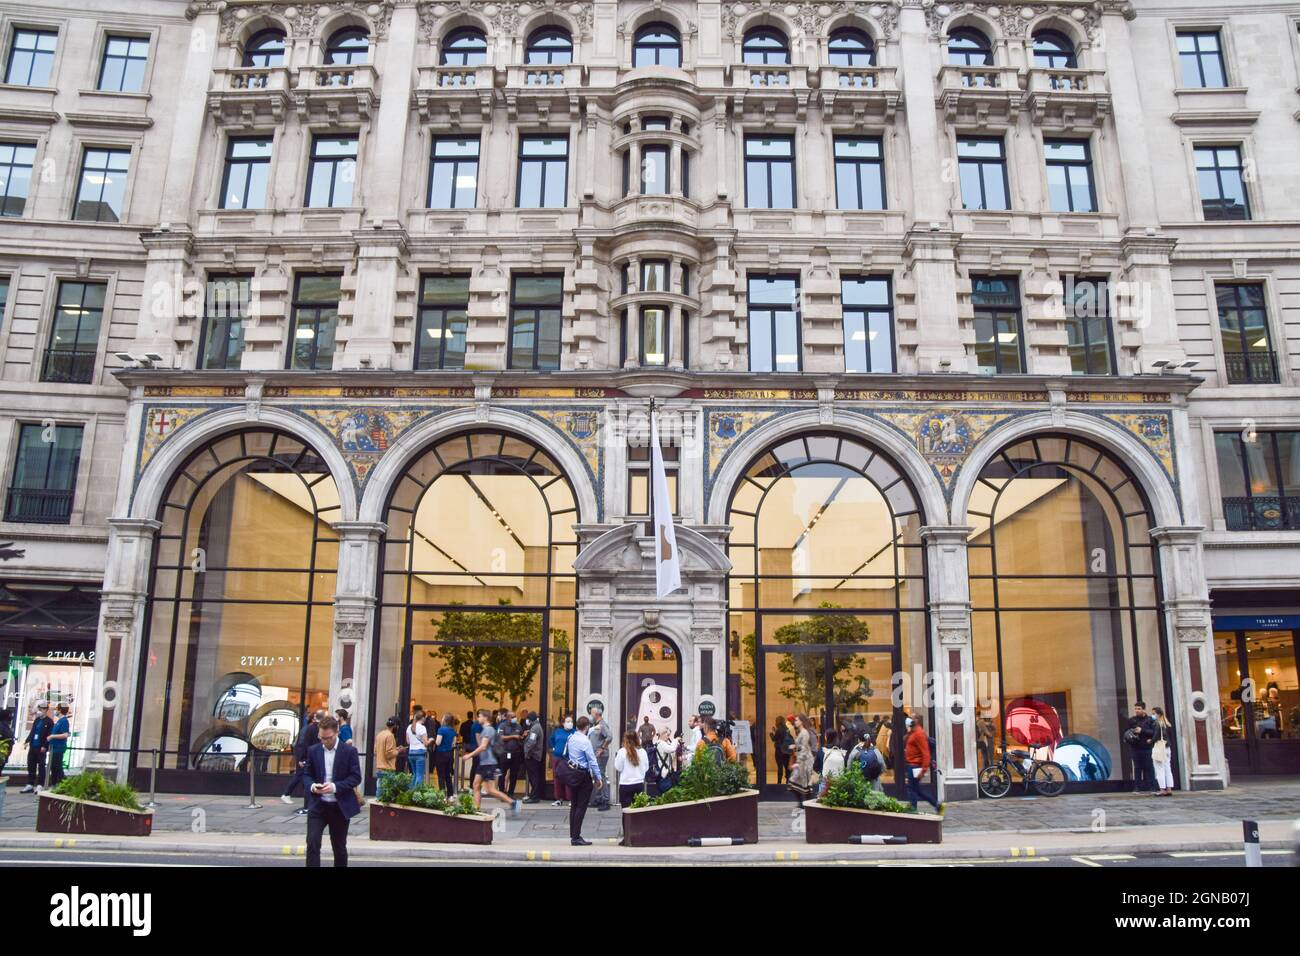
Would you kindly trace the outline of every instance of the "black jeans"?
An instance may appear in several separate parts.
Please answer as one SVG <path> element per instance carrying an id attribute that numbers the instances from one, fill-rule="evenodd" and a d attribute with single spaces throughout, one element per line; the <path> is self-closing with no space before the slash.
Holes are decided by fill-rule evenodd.
<path id="1" fill-rule="evenodd" d="M 637 784 L 619 785 L 619 803 L 621 807 L 630 807 L 637 793 L 647 792 L 647 788 L 645 783 L 639 783 Z"/>
<path id="2" fill-rule="evenodd" d="M 453 753 L 449 751 L 442 752 L 434 751 L 433 756 L 433 765 L 437 775 L 439 788 L 448 796 L 452 795 L 455 791 L 453 768 Z"/>
<path id="3" fill-rule="evenodd" d="M 49 757 L 49 772 L 50 786 L 55 788 L 64 778 L 64 765 L 65 753 L 51 751 Z"/>
<path id="4" fill-rule="evenodd" d="M 774 753 L 775 757 L 774 764 L 776 771 L 776 783 L 780 784 L 784 778 L 788 780 L 789 773 L 788 766 L 789 755 L 784 753 L 778 748 L 774 748 Z"/>
<path id="5" fill-rule="evenodd" d="M 609 786 L 604 786 L 599 791 L 595 791 L 590 795 L 591 804 L 599 808 L 610 808 L 610 801 Z M 607 778 L 608 752 L 602 757 L 598 755 L 597 760 L 600 766 L 602 778 Z"/>
<path id="6" fill-rule="evenodd" d="M 529 799 L 541 800 L 544 795 L 544 761 L 540 759 L 533 759 L 525 758 L 525 767 L 527 776 L 528 794 Z"/>
<path id="7" fill-rule="evenodd" d="M 323 833 L 328 826 L 335 867 L 347 867 L 347 849 L 348 821 L 337 804 L 320 801 L 315 809 L 309 810 L 308 819 L 306 866 L 310 868 L 318 868 L 321 864 L 321 852 Z"/>
<path id="8" fill-rule="evenodd" d="M 501 764 L 501 774 L 499 788 L 510 797 L 513 798 L 523 761 L 521 753 L 508 751 Z"/>
<path id="9" fill-rule="evenodd" d="M 28 760 L 28 786 L 45 786 L 45 772 L 46 764 L 44 751 L 29 747 Z"/>
<path id="10" fill-rule="evenodd" d="M 1134 747 L 1132 751 L 1134 765 L 1135 791 L 1141 792 L 1156 790 L 1154 774 L 1154 769 L 1151 749 Z"/>
<path id="11" fill-rule="evenodd" d="M 569 827 L 571 840 L 580 839 L 582 835 L 581 831 L 583 822 L 594 788 L 594 784 L 590 777 L 586 777 L 585 781 L 576 786 L 570 787 L 571 797 L 569 820 Z"/>

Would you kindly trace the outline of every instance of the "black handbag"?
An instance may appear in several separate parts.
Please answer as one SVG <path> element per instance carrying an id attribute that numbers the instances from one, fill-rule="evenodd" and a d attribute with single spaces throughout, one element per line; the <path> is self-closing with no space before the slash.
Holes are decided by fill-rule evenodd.
<path id="1" fill-rule="evenodd" d="M 564 758 L 556 769 L 555 774 L 560 783 L 569 788 L 579 788 L 592 781 L 591 775 L 587 770 L 568 758 L 568 744 L 566 740 Z"/>

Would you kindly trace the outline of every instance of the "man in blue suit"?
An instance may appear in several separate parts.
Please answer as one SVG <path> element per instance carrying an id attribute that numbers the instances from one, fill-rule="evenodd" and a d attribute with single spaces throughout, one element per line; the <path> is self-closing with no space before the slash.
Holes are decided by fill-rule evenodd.
<path id="1" fill-rule="evenodd" d="M 319 742 L 309 749 L 306 764 L 302 772 L 304 781 L 308 786 L 308 827 L 306 864 L 308 868 L 320 866 L 322 836 L 328 826 L 335 867 L 347 867 L 347 839 L 349 820 L 361 811 L 354 790 L 363 781 L 356 747 L 338 740 L 339 724 L 335 717 L 326 717 L 319 722 Z"/>

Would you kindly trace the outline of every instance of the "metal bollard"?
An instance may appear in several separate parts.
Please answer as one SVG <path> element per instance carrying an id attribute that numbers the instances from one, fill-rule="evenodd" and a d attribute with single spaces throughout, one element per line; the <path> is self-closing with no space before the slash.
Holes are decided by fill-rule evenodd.
<path id="1" fill-rule="evenodd" d="M 1243 826 L 1245 846 L 1245 859 L 1247 867 L 1263 867 L 1258 825 L 1256 821 L 1243 821 Z"/>
<path id="2" fill-rule="evenodd" d="M 158 766 L 158 751 L 155 747 L 151 752 L 150 798 L 144 806 L 155 809 L 158 805 L 156 801 L 156 777 Z"/>
<path id="3" fill-rule="evenodd" d="M 261 809 L 263 805 L 256 803 L 255 790 L 255 756 L 254 749 L 250 744 L 247 759 L 249 769 L 250 789 L 250 803 L 244 808 L 250 810 Z"/>

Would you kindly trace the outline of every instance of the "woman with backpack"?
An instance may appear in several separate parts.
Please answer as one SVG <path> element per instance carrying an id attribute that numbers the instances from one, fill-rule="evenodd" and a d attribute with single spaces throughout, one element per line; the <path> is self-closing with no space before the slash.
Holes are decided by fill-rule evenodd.
<path id="1" fill-rule="evenodd" d="M 569 738 L 574 732 L 574 720 L 572 715 L 566 715 L 561 725 L 554 728 L 549 740 L 549 744 L 552 757 L 552 768 L 555 799 L 552 805 L 559 808 L 572 798 L 571 788 L 562 779 L 559 770 L 561 764 L 565 762 L 565 748 Z"/>
<path id="2" fill-rule="evenodd" d="M 1155 718 L 1156 732 L 1152 747 L 1152 759 L 1158 796 L 1172 796 L 1173 781 L 1172 774 L 1172 726 L 1160 707 L 1152 707 L 1152 714 Z"/>
<path id="3" fill-rule="evenodd" d="M 817 745 L 817 738 L 811 722 L 805 714 L 799 714 L 794 718 L 795 734 L 794 740 L 795 748 L 795 768 L 788 784 L 793 788 L 806 793 L 811 791 L 811 781 L 814 770 L 815 752 Z"/>
<path id="4" fill-rule="evenodd" d="M 821 773 L 817 796 L 821 797 L 827 790 L 831 779 L 844 771 L 846 764 L 845 750 L 838 746 L 840 736 L 833 730 L 827 730 L 825 746 L 822 750 L 822 764 Z"/>
<path id="5" fill-rule="evenodd" d="M 775 719 L 773 729 L 769 736 L 773 743 L 776 773 L 776 784 L 781 784 L 784 779 L 788 781 L 790 776 L 789 762 L 794 749 L 794 741 L 784 716 L 778 715 Z"/>
<path id="6" fill-rule="evenodd" d="M 668 728 L 661 728 L 654 746 L 657 778 L 657 794 L 662 794 L 675 785 L 678 778 L 680 739 L 674 738 Z"/>
<path id="7" fill-rule="evenodd" d="M 619 802 L 622 807 L 629 807 L 636 794 L 646 790 L 646 776 L 649 760 L 646 750 L 640 746 L 639 735 L 635 732 L 629 732 L 624 735 L 623 746 L 615 756 L 614 767 L 619 783 Z"/>

